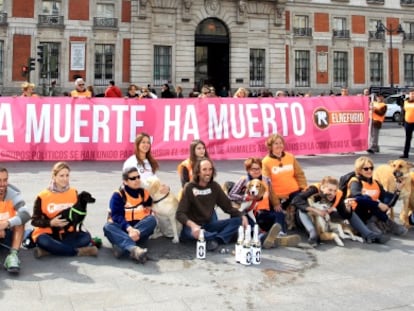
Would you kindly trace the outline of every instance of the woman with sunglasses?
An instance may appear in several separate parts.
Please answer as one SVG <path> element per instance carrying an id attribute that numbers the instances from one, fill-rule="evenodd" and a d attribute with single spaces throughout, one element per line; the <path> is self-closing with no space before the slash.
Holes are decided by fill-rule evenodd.
<path id="1" fill-rule="evenodd" d="M 387 192 L 380 183 L 373 179 L 374 164 L 372 159 L 365 156 L 363 156 L 356 159 L 354 167 L 356 176 L 351 179 L 348 184 L 347 197 L 355 199 L 355 203 L 351 205 L 354 211 L 370 230 L 379 233 L 385 233 L 390 232 L 393 234 L 400 236 L 406 234 L 408 230 L 403 226 L 394 222 L 394 221 L 387 216 L 387 211 L 394 206 L 399 196 L 400 190 L 404 184 L 397 183 L 397 189 L 395 193 Z"/>
<path id="2" fill-rule="evenodd" d="M 110 200 L 110 209 L 107 222 L 104 226 L 103 230 L 105 235 L 111 243 L 113 247 L 114 257 L 119 258 L 124 255 L 129 255 L 130 258 L 140 263 L 145 263 L 147 250 L 144 246 L 149 237 L 153 234 L 157 222 L 155 218 L 151 213 L 151 209 L 153 202 L 147 190 L 141 188 L 141 177 L 136 166 L 124 168 L 122 175 L 123 184 L 118 191 L 114 192 Z"/>

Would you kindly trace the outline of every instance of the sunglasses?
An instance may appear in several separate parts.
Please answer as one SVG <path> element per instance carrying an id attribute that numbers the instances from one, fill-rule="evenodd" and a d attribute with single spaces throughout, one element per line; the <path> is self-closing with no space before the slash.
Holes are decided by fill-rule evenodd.
<path id="1" fill-rule="evenodd" d="M 371 171 L 375 168 L 373 167 L 366 167 L 362 168 L 364 171 L 368 171 L 371 170 Z"/>
<path id="2" fill-rule="evenodd" d="M 128 177 L 128 180 L 134 181 L 135 180 L 140 179 L 140 175 L 136 175 L 138 176 Z"/>

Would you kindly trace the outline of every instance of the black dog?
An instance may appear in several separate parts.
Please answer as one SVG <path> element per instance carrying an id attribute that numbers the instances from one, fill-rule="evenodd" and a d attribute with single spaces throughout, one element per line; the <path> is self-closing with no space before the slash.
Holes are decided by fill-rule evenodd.
<path id="1" fill-rule="evenodd" d="M 62 211 L 59 215 L 61 219 L 66 219 L 69 223 L 64 228 L 65 232 L 70 226 L 72 226 L 79 231 L 87 212 L 87 203 L 95 203 L 96 200 L 89 192 L 83 191 L 78 194 L 78 199 L 76 203 L 72 207 Z"/>

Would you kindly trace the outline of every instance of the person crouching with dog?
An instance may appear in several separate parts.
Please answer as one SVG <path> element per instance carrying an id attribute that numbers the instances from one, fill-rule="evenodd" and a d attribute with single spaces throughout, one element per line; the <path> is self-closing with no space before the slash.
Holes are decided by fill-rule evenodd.
<path id="1" fill-rule="evenodd" d="M 34 250 L 34 257 L 39 258 L 47 255 L 70 256 L 97 256 L 98 252 L 97 247 L 91 245 L 92 238 L 88 232 L 80 231 L 75 231 L 72 225 L 68 229 L 63 229 L 69 224 L 66 219 L 61 218 L 60 212 L 73 206 L 78 200 L 77 190 L 69 185 L 70 166 L 65 162 L 57 162 L 52 169 L 52 178 L 48 187 L 39 193 L 35 201 L 33 209 L 33 214 L 31 223 L 34 228 L 31 236 L 37 247 Z"/>
<path id="2" fill-rule="evenodd" d="M 317 246 L 320 241 L 316 228 L 310 217 L 309 213 L 313 213 L 322 217 L 325 217 L 328 213 L 332 220 L 341 219 L 347 219 L 353 228 L 358 231 L 365 240 L 370 243 L 384 243 L 389 239 L 380 233 L 371 231 L 361 220 L 357 214 L 352 211 L 350 204 L 343 202 L 344 194 L 339 188 L 339 183 L 337 179 L 331 176 L 327 176 L 322 179 L 320 183 L 316 183 L 311 185 L 292 200 L 292 205 L 294 205 L 296 209 L 298 223 L 305 228 L 309 236 L 308 242 L 312 246 Z M 310 201 L 320 203 L 326 205 L 327 209 L 321 210 L 310 205 Z"/>
<path id="3" fill-rule="evenodd" d="M 206 247 L 207 251 L 214 251 L 222 244 L 230 243 L 237 236 L 239 225 L 248 226 L 248 219 L 238 210 L 232 206 L 231 202 L 218 183 L 213 180 L 216 174 L 216 170 L 211 159 L 204 158 L 197 161 L 193 169 L 193 176 L 192 181 L 186 184 L 176 213 L 176 219 L 183 224 L 180 239 L 186 241 L 196 240 L 199 238 L 200 230 L 204 228 L 204 237 L 206 241 Z M 231 216 L 229 219 L 217 219 L 215 208 L 217 204 L 223 211 Z"/>
<path id="4" fill-rule="evenodd" d="M 151 213 L 151 209 L 153 202 L 147 190 L 143 189 L 141 185 L 140 175 L 136 166 L 124 168 L 122 175 L 123 183 L 120 189 L 114 192 L 110 200 L 108 220 L 103 229 L 105 235 L 112 244 L 115 257 L 120 258 L 121 256 L 129 254 L 130 258 L 142 264 L 146 262 L 147 258 L 147 249 L 143 247 L 145 243 L 153 233 L 157 224 L 156 219 Z"/>
<path id="5" fill-rule="evenodd" d="M 277 211 L 271 207 L 272 188 L 270 183 L 270 179 L 262 176 L 262 160 L 259 158 L 252 157 L 245 160 L 244 165 L 247 175 L 240 178 L 229 191 L 228 196 L 232 202 L 234 207 L 239 209 L 242 203 L 247 200 L 251 202 L 251 204 L 255 204 L 253 212 L 255 220 L 247 215 L 251 227 L 253 227 L 256 221 L 259 227 L 262 232 L 259 235 L 263 248 L 271 248 L 279 245 L 292 246 L 296 246 L 300 241 L 300 236 L 296 234 L 286 235 L 285 214 L 281 211 Z M 249 196 L 246 192 L 249 182 L 255 179 L 260 180 L 262 185 L 265 187 L 263 197 L 259 198 L 256 203 L 254 198 Z"/>

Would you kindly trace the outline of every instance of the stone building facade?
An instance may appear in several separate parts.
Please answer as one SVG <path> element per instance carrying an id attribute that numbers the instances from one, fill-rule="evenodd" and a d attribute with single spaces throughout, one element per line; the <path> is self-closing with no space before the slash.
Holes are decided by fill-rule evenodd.
<path id="1" fill-rule="evenodd" d="M 279 89 L 287 91 L 318 94 L 338 91 L 345 85 L 354 94 L 371 85 L 414 86 L 414 1 L 405 0 L 208 0 L 0 0 L 0 85 L 2 94 L 16 93 L 22 81 L 29 79 L 23 71 L 34 61 L 34 71 L 30 72 L 30 80 L 36 84 L 38 92 L 47 94 L 53 80 L 61 92 L 72 89 L 74 79 L 81 75 L 100 94 L 111 79 L 124 89 L 132 83 L 142 86 L 150 84 L 157 89 L 164 83 L 182 86 L 187 94 L 192 88 L 208 83 L 219 89 L 224 86 L 234 90 L 241 86 L 256 91 L 266 88 L 274 92 Z M 38 53 L 43 53 L 40 63 Z"/>

